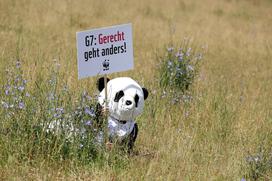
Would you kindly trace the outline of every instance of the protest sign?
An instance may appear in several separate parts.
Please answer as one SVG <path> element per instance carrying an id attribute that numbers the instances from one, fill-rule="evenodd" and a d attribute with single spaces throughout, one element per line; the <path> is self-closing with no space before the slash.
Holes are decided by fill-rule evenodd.
<path id="1" fill-rule="evenodd" d="M 85 78 L 91 76 L 104 75 L 115 72 L 125 71 L 133 68 L 133 47 L 132 32 L 132 28 L 131 24 L 125 24 L 121 25 L 89 30 L 85 31 L 77 32 L 76 36 L 77 38 L 77 48 L 78 70 L 78 79 Z"/>

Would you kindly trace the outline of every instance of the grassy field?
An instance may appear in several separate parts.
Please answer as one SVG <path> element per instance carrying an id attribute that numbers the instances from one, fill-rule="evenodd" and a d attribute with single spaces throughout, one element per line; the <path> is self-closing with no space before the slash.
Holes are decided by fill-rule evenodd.
<path id="1" fill-rule="evenodd" d="M 240 180 L 244 177 L 248 180 L 272 180 L 272 72 L 272 0 L 192 0 L 179 0 L 164 1 L 160 0 L 118 1 L 103 0 L 99 1 L 80 0 L 76 1 L 68 0 L 0 0 L 0 83 L 4 86 L 7 76 L 5 69 L 16 63 L 16 59 L 21 59 L 24 78 L 28 80 L 28 91 L 35 95 L 47 88 L 40 82 L 50 77 L 52 68 L 55 61 L 60 64 L 60 78 L 70 89 L 72 93 L 71 100 L 64 100 L 64 104 L 76 102 L 78 94 L 82 91 L 95 92 L 95 77 L 77 81 L 76 32 L 86 29 L 132 22 L 133 28 L 134 54 L 135 70 L 110 75 L 109 77 L 130 76 L 149 89 L 151 96 L 147 99 L 144 114 L 137 120 L 140 132 L 136 144 L 137 155 L 124 157 L 108 154 L 110 158 L 86 164 L 75 159 L 61 160 L 54 160 L 54 157 L 37 156 L 33 158 L 21 155 L 31 142 L 20 139 L 18 143 L 2 133 L 0 140 L 0 180 Z M 208 48 L 201 65 L 200 72 L 190 90 L 193 99 L 188 103 L 171 104 L 171 98 L 161 98 L 161 89 L 158 84 L 158 56 L 164 56 L 166 47 L 181 43 L 186 36 L 192 39 L 195 46 Z M 26 122 L 28 118 L 23 112 L 13 116 Z M 32 121 L 40 122 L 43 113 L 38 111 Z M 3 117 L 0 124 L 2 128 L 8 118 Z M 19 140 L 20 136 L 17 132 L 12 138 Z M 40 101 L 33 101 L 33 107 Z M 5 95 L 2 87 L 1 98 Z M 5 115 L 2 107 L 0 115 Z M 44 96 L 41 93 L 39 100 Z"/>

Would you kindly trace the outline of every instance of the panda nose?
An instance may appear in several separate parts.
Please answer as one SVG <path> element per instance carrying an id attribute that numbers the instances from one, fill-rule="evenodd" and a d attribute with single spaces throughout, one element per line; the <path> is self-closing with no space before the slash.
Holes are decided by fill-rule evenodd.
<path id="1" fill-rule="evenodd" d="M 132 103 L 132 101 L 128 100 L 124 103 L 126 103 L 126 105 L 131 105 Z"/>

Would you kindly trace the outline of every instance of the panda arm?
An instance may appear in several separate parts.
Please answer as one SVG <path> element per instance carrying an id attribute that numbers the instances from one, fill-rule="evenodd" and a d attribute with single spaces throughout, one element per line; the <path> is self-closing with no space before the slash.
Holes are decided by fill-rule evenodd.
<path id="1" fill-rule="evenodd" d="M 97 117 L 101 116 L 102 110 L 102 106 L 98 103 L 96 106 L 95 113 L 96 118 Z"/>
<path id="2" fill-rule="evenodd" d="M 128 145 L 128 150 L 129 152 L 132 151 L 134 144 L 134 143 L 136 140 L 138 133 L 138 126 L 136 122 L 134 125 L 134 127 L 131 133 L 130 133 Z"/>
<path id="3" fill-rule="evenodd" d="M 95 113 L 95 120 L 99 127 L 102 126 L 103 120 L 103 116 L 102 111 L 103 107 L 98 103 L 96 106 Z"/>

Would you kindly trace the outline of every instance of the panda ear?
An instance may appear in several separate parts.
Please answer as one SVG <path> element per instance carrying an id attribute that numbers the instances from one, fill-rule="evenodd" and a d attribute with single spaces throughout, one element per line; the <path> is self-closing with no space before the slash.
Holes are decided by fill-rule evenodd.
<path id="1" fill-rule="evenodd" d="M 98 79 L 97 82 L 97 89 L 101 92 L 104 88 L 105 86 L 104 81 L 104 77 L 102 77 Z M 109 80 L 111 79 L 107 78 L 107 82 L 111 81 Z"/>
<path id="2" fill-rule="evenodd" d="M 148 93 L 149 94 L 147 89 L 146 88 L 142 88 L 144 96 L 144 100 L 148 97 Z"/>

